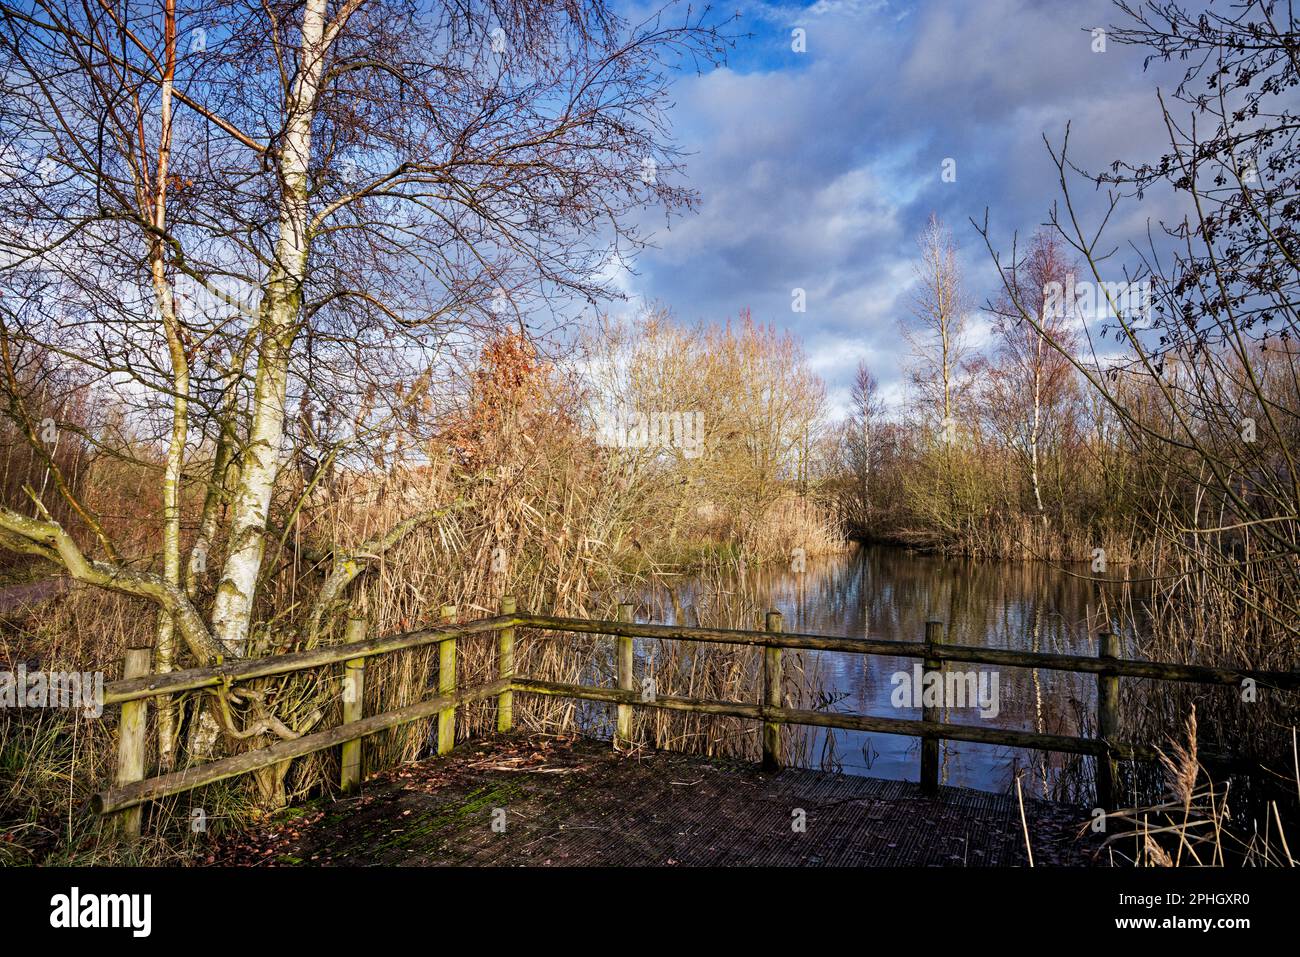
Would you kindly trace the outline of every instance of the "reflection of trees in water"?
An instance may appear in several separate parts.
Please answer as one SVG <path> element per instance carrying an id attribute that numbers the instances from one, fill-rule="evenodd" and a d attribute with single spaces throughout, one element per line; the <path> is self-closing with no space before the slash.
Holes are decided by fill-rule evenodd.
<path id="1" fill-rule="evenodd" d="M 1111 621 L 1107 609 L 1117 606 L 1112 588 L 1042 563 L 978 561 L 940 557 L 892 547 L 869 546 L 851 554 L 808 561 L 803 575 L 782 566 L 717 566 L 701 574 L 662 581 L 644 595 L 653 619 L 690 625 L 761 629 L 763 612 L 771 608 L 784 613 L 786 631 L 909 641 L 921 641 L 927 619 L 944 620 L 949 643 L 1081 655 L 1097 654 L 1096 634 Z M 1091 676 L 1052 671 L 971 666 L 974 670 L 999 672 L 999 714 L 994 718 L 981 717 L 976 709 L 944 708 L 944 720 L 1064 735 L 1089 735 L 1095 706 L 1095 682 Z M 794 706 L 904 717 L 920 716 L 891 706 L 892 673 L 911 670 L 913 660 L 816 652 L 786 653 L 788 693 Z M 1027 794 L 1085 800 L 1091 788 L 1091 772 L 1078 757 L 956 742 L 943 742 L 941 772 L 945 783 L 1005 791 L 1023 770 Z M 800 752 L 809 763 L 866 773 L 876 770 L 889 776 L 916 777 L 916 739 L 815 730 L 801 734 Z"/>

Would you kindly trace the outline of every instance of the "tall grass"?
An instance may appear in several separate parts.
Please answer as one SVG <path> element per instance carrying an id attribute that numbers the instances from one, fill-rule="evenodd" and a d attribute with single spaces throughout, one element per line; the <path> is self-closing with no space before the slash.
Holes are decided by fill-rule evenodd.
<path id="1" fill-rule="evenodd" d="M 352 471 L 309 489 L 288 477 L 277 492 L 276 513 L 293 517 L 290 532 L 271 537 L 250 650 L 264 656 L 343 641 L 347 617 L 361 615 L 373 636 L 436 624 L 443 605 L 454 605 L 462 620 L 495 614 L 503 594 L 516 595 L 520 608 L 567 616 L 614 618 L 618 603 L 641 594 L 664 568 L 641 542 L 655 518 L 644 509 L 645 492 L 624 469 L 578 430 L 518 409 L 477 435 L 471 456 L 460 440 L 432 444 L 426 465 Z M 190 825 L 197 810 L 208 829 L 239 825 L 290 801 L 332 791 L 339 777 L 338 754 L 325 752 L 150 806 L 146 829 L 151 838 L 135 849 L 117 847 L 88 810 L 89 795 L 111 784 L 117 708 L 107 710 L 103 721 L 89 722 L 58 712 L 35 713 L 3 723 L 5 792 L 0 814 L 6 856 L 20 862 L 174 859 L 203 847 Z M 3 666 L 38 661 L 45 670 L 104 670 L 112 681 L 126 648 L 153 642 L 154 614 L 138 601 L 76 586 L 68 595 L 49 600 L 24 622 L 10 622 L 3 630 Z M 641 649 L 642 664 L 662 693 L 741 700 L 758 692 L 755 652 L 669 645 Z M 233 713 L 246 724 L 258 704 L 298 733 L 334 726 L 341 720 L 340 674 L 330 668 L 243 683 Z M 516 671 L 553 681 L 613 683 L 613 642 L 599 637 L 522 632 L 517 645 Z M 652 746 L 745 756 L 757 754 L 753 728 L 646 709 L 638 717 L 637 735 Z M 377 657 L 368 663 L 364 710 L 373 715 L 429 698 L 438 684 L 437 653 L 430 648 Z M 796 540 L 811 553 L 837 546 L 824 514 L 779 502 L 751 524 L 737 552 L 788 555 Z M 548 697 L 516 694 L 515 720 L 520 729 L 608 733 L 608 710 Z M 367 772 L 427 756 L 436 740 L 433 721 L 421 721 L 366 739 Z M 470 687 L 496 677 L 495 636 L 487 635 L 458 642 L 458 681 Z M 319 630 L 311 629 L 312 608 L 330 571 L 349 556 L 368 568 L 336 601 L 323 608 Z M 495 729 L 494 701 L 460 709 L 456 730 L 460 741 Z M 436 516 L 388 549 L 371 552 L 365 546 L 410 516 L 426 513 Z M 732 603 L 696 608 L 697 620 L 737 624 Z M 181 723 L 191 722 L 202 694 L 179 697 Z M 277 740 L 259 733 L 228 747 L 254 748 Z M 791 687 L 797 687 L 798 661 L 791 658 Z M 155 727 L 150 708 L 150 748 Z"/>
<path id="2" fill-rule="evenodd" d="M 118 844 L 108 823 L 89 812 L 91 794 L 111 784 L 115 762 L 118 708 L 106 708 L 101 718 L 85 717 L 79 709 L 18 708 L 0 719 L 0 864 L 67 863 L 155 863 L 184 860 L 198 850 L 200 834 L 191 827 L 190 807 L 176 800 L 156 804 L 151 811 L 152 825 L 145 841 L 136 846 Z M 46 600 L 23 619 L 9 619 L 0 631 L 0 670 L 14 671 L 22 663 L 31 671 L 103 672 L 107 681 L 120 677 L 120 662 L 126 648 L 148 643 L 153 637 L 153 616 L 141 615 L 138 602 L 89 588 L 74 587 L 66 594 Z M 257 810 L 246 788 L 220 784 L 208 789 L 201 804 L 206 808 L 205 825 L 246 819 Z"/>
<path id="3" fill-rule="evenodd" d="M 1257 553 L 1249 542 L 1238 550 L 1219 548 L 1211 538 L 1165 532 L 1157 536 L 1152 563 L 1145 571 L 1150 579 L 1149 595 L 1139 605 L 1129 593 L 1115 613 L 1130 624 L 1134 643 L 1125 653 L 1156 660 L 1231 668 L 1287 672 L 1300 660 L 1300 637 L 1293 626 L 1300 596 L 1292 591 L 1297 578 L 1279 566 L 1290 559 Z M 1150 690 L 1128 682 L 1122 700 L 1124 725 L 1137 737 L 1161 742 L 1174 736 L 1193 709 L 1198 717 L 1198 732 L 1202 753 L 1228 755 L 1257 768 L 1257 773 L 1236 778 L 1237 808 L 1256 808 L 1285 796 L 1293 765 L 1292 732 L 1300 706 L 1300 693 L 1250 685 L 1224 686 L 1159 681 Z"/>
<path id="4" fill-rule="evenodd" d="M 1233 810 L 1233 779 L 1216 779 L 1200 762 L 1197 710 L 1193 707 L 1188 714 L 1181 740 L 1171 739 L 1161 757 L 1164 794 L 1156 803 L 1128 807 L 1107 815 L 1108 833 L 1105 846 L 1111 864 L 1149 867 L 1210 866 L 1296 866 L 1297 860 L 1293 850 L 1295 809 L 1300 800 L 1300 759 L 1295 752 L 1296 728 L 1290 728 L 1292 747 L 1291 789 L 1295 800 L 1284 805 L 1291 812 L 1288 820 L 1275 798 L 1256 805 L 1257 813 L 1243 815 Z"/>

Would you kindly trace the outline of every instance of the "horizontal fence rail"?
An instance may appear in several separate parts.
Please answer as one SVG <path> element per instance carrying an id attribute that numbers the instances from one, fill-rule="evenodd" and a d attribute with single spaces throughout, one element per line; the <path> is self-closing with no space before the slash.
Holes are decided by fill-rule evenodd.
<path id="1" fill-rule="evenodd" d="M 213 666 L 149 675 L 105 684 L 104 701 L 106 705 L 187 691 L 218 687 L 231 682 L 274 676 L 376 655 L 422 647 L 465 636 L 496 631 L 526 621 L 518 616 L 503 615 L 460 624 L 419 630 L 305 651 L 252 659 L 242 659 Z"/>
<path id="2" fill-rule="evenodd" d="M 803 725 L 909 736 L 933 735 L 952 740 L 1008 745 L 1043 750 L 1094 755 L 1107 753 L 1107 745 L 1100 740 L 978 726 L 808 710 L 675 696 L 657 696 L 653 699 L 646 699 L 631 691 L 518 678 L 514 684 L 516 691 L 722 716 L 749 718 L 771 723 Z M 1119 750 L 1132 752 L 1124 756 L 1154 757 L 1154 749 L 1121 745 Z"/>
<path id="3" fill-rule="evenodd" d="M 902 657 L 934 657 L 942 660 L 1134 677 L 1182 682 L 1239 685 L 1245 677 L 1254 680 L 1258 686 L 1284 690 L 1300 690 L 1300 671 L 1279 672 L 1186 665 L 1119 658 L 1112 659 L 945 644 L 935 646 L 931 653 L 924 642 L 832 637 L 812 634 L 697 628 L 521 614 L 520 624 L 556 631 L 716 643 Z"/>
<path id="4" fill-rule="evenodd" d="M 1119 741 L 1118 678 L 1123 677 L 1236 686 L 1249 678 L 1262 688 L 1300 690 L 1300 671 L 1276 672 L 1176 664 L 1119 658 L 1117 635 L 1102 634 L 1097 658 L 946 644 L 942 622 L 927 623 L 925 641 L 913 642 L 783 632 L 781 614 L 768 612 L 765 630 L 695 628 L 632 622 L 632 605 L 621 604 L 617 621 L 516 613 L 515 599 L 505 596 L 498 615 L 458 624 L 454 605 L 441 608 L 444 625 L 364 640 L 364 621 L 350 620 L 345 644 L 162 674 L 141 674 L 149 658 L 142 648 L 129 651 L 123 680 L 105 685 L 104 704 L 122 704 L 116 785 L 93 796 L 92 807 L 99 813 L 114 814 L 127 837 L 139 836 L 142 804 L 342 745 L 341 787 L 348 792 L 361 782 L 361 738 L 419 720 L 438 718 L 438 754 L 445 754 L 454 745 L 456 708 L 496 696 L 498 732 L 511 731 L 515 692 L 608 703 L 616 706 L 615 748 L 630 744 L 633 709 L 643 707 L 754 720 L 763 724 L 763 767 L 774 771 L 782 765 L 780 725 L 796 725 L 920 737 L 923 790 L 934 792 L 938 785 L 938 741 L 951 740 L 1084 755 L 1097 759 L 1097 796 L 1107 809 L 1114 806 L 1119 759 L 1153 760 L 1159 753 L 1149 745 Z M 941 721 L 937 708 L 923 707 L 921 720 L 788 708 L 782 697 L 781 651 L 788 649 L 923 659 L 926 673 L 941 671 L 946 661 L 1094 674 L 1098 682 L 1098 737 L 1087 738 Z M 145 706 L 148 698 L 225 687 L 233 683 L 333 665 L 343 665 L 344 708 L 342 725 L 144 780 Z M 725 644 L 763 649 L 761 704 L 658 695 L 649 698 L 634 690 L 633 638 Z M 561 683 L 514 674 L 514 641 L 517 627 L 614 637 L 617 651 L 617 688 Z M 440 652 L 437 696 L 371 717 L 362 717 L 361 694 L 367 657 L 435 645 Z M 498 678 L 470 690 L 457 687 L 456 642 L 462 637 L 497 633 Z"/>
<path id="5" fill-rule="evenodd" d="M 443 710 L 485 699 L 506 690 L 509 682 L 496 681 L 472 690 L 439 696 L 378 715 L 342 724 L 335 728 L 276 743 L 266 747 L 98 793 L 92 797 L 92 808 L 100 813 L 109 813 L 180 793 L 353 741 L 372 734 L 421 719 L 437 716 Z"/>

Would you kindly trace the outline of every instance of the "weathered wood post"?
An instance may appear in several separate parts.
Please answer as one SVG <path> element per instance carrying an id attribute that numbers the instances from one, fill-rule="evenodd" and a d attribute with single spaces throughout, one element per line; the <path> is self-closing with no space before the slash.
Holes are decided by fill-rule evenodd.
<path id="1" fill-rule="evenodd" d="M 1117 807 L 1116 801 L 1119 776 L 1114 747 L 1118 744 L 1119 721 L 1119 675 L 1097 673 L 1098 737 L 1107 745 L 1107 753 L 1096 758 L 1096 788 L 1099 805 L 1108 811 Z M 1099 659 L 1116 659 L 1120 657 L 1120 638 L 1116 633 L 1106 632 L 1099 636 Z"/>
<path id="2" fill-rule="evenodd" d="M 116 773 L 116 786 L 120 787 L 143 779 L 145 770 L 147 716 L 147 698 L 122 703 L 119 722 L 119 737 Z M 152 651 L 148 647 L 128 648 L 124 658 L 123 679 L 142 677 L 149 673 Z M 142 806 L 138 805 L 119 812 L 117 816 L 117 829 L 123 839 L 133 842 L 140 838 L 142 823 Z"/>
<path id="3" fill-rule="evenodd" d="M 365 656 L 344 661 L 343 690 L 343 724 L 359 721 L 363 717 L 364 681 L 366 661 Z M 362 782 L 362 739 L 358 739 L 342 744 L 340 788 L 346 793 L 358 790 Z M 350 644 L 365 640 L 366 624 L 365 618 L 353 617 L 348 620 L 345 632 L 345 641 Z"/>
<path id="4" fill-rule="evenodd" d="M 942 661 L 932 655 L 933 649 L 944 642 L 944 626 L 942 621 L 931 620 L 926 623 L 925 634 L 926 655 L 923 660 L 922 704 L 921 715 L 923 721 L 942 722 L 942 709 L 938 702 L 927 706 L 925 702 L 925 689 L 928 678 L 931 673 L 937 674 L 939 695 L 933 696 L 941 701 L 943 692 Z M 940 737 L 934 735 L 924 735 L 921 744 L 920 785 L 924 793 L 933 794 L 938 792 L 939 774 Z"/>
<path id="5" fill-rule="evenodd" d="M 500 630 L 498 634 L 498 677 L 503 680 L 512 680 L 514 676 L 514 650 L 515 628 L 509 627 Z M 513 691 L 509 687 L 497 696 L 497 731 L 501 733 L 511 732 L 513 724 Z M 514 615 L 517 610 L 516 597 L 509 595 L 501 597 L 499 608 L 501 615 Z"/>
<path id="6" fill-rule="evenodd" d="M 456 690 L 456 638 L 449 638 L 438 643 L 439 655 L 439 671 L 438 688 L 440 696 L 454 694 Z M 455 740 L 455 705 L 438 712 L 438 755 L 444 755 L 452 750 Z M 451 623 L 455 621 L 457 614 L 456 605 L 443 605 L 441 611 L 441 617 L 444 622 Z"/>
<path id="7" fill-rule="evenodd" d="M 764 679 L 764 705 L 769 708 L 782 708 L 782 674 L 781 647 L 766 646 L 763 653 Z M 782 763 L 780 724 L 774 721 L 765 721 L 763 727 L 763 750 L 762 767 L 764 771 L 773 772 L 780 770 Z M 780 634 L 783 629 L 783 615 L 776 611 L 769 611 L 766 616 L 766 632 Z"/>
<path id="8" fill-rule="evenodd" d="M 621 690 L 634 690 L 634 652 L 633 637 L 616 636 L 616 646 L 618 686 Z M 615 740 L 615 748 L 620 749 L 630 746 L 633 734 L 633 706 L 629 704 L 618 704 Z M 634 605 L 630 603 L 620 603 L 617 614 L 617 621 L 628 623 L 633 620 Z"/>

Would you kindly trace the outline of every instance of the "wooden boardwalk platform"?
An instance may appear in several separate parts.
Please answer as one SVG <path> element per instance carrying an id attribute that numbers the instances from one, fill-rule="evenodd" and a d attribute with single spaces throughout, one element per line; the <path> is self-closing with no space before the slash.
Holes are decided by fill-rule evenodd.
<path id="1" fill-rule="evenodd" d="M 593 866 L 607 865 L 908 866 L 1022 866 L 1027 864 L 1024 833 L 1016 798 L 946 787 L 935 798 L 924 797 L 916 784 L 789 769 L 770 776 L 749 765 L 716 762 L 672 752 L 614 753 L 608 742 L 538 736 L 506 735 L 463 744 L 448 756 L 402 767 L 371 779 L 359 796 L 293 808 L 267 829 L 223 842 L 211 863 L 269 865 L 472 865 Z M 1076 837 L 1086 811 L 1040 802 L 1025 802 L 1036 865 L 1087 865 L 1097 841 Z M 801 810 L 807 828 L 795 829 Z"/>

